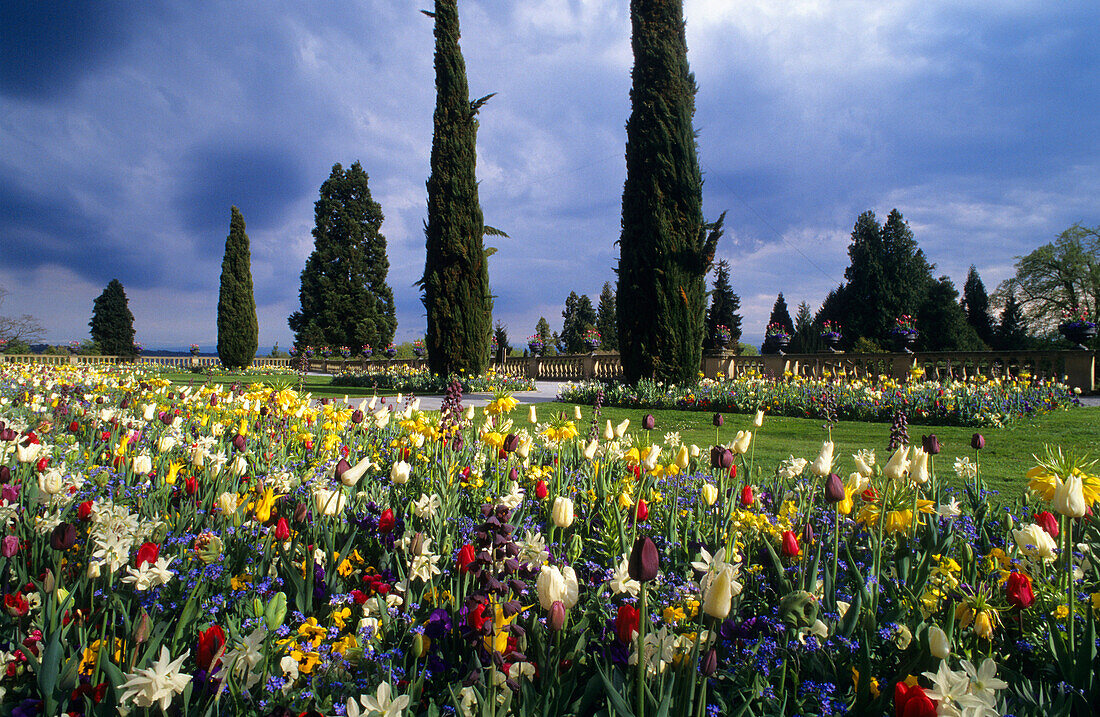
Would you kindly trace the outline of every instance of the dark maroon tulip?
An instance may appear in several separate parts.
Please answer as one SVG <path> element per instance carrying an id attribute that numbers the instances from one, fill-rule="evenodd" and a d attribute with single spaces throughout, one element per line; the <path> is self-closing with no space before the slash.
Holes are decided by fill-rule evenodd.
<path id="1" fill-rule="evenodd" d="M 548 625 L 552 631 L 556 632 L 563 629 L 565 620 L 565 609 L 564 604 L 560 601 L 555 601 L 550 607 L 548 619 Z"/>
<path id="2" fill-rule="evenodd" d="M 295 506 L 293 513 L 294 522 L 300 524 L 305 523 L 309 515 L 309 507 L 307 503 L 301 502 Z"/>
<path id="3" fill-rule="evenodd" d="M 971 445 L 973 449 L 978 450 L 982 450 L 985 446 L 985 440 L 983 435 L 979 433 L 975 433 L 972 438 Z"/>
<path id="4" fill-rule="evenodd" d="M 461 434 L 456 433 L 453 438 L 451 442 L 451 447 L 452 451 L 457 452 L 463 451 L 464 444 L 464 440 Z"/>
<path id="5" fill-rule="evenodd" d="M 513 467 L 509 473 L 509 480 L 518 482 L 519 476 L 517 468 Z"/>
<path id="6" fill-rule="evenodd" d="M 266 406 L 262 406 L 259 411 L 259 415 L 262 417 L 266 417 L 269 413 L 269 408 Z"/>
<path id="7" fill-rule="evenodd" d="M 646 414 L 642 420 L 642 428 L 645 430 L 652 430 L 655 426 L 655 417 L 651 414 Z"/>
<path id="8" fill-rule="evenodd" d="M 628 566 L 628 572 L 631 578 L 642 583 L 653 580 L 657 576 L 659 565 L 659 555 L 655 544 L 649 537 L 641 536 L 636 539 L 629 557 Z"/>
<path id="9" fill-rule="evenodd" d="M 216 407 L 218 404 L 218 399 L 216 394 L 212 394 L 210 397 L 209 401 L 209 405 L 212 407 Z"/>
<path id="10" fill-rule="evenodd" d="M 334 470 L 334 477 L 339 481 L 345 472 L 351 468 L 350 463 L 346 459 L 342 458 L 337 464 Z"/>
<path id="11" fill-rule="evenodd" d="M 235 449 L 239 452 L 244 452 L 245 450 L 247 441 L 245 437 L 239 434 L 232 439 L 232 444 Z"/>
<path id="12" fill-rule="evenodd" d="M 715 427 L 721 427 L 724 422 L 724 417 L 719 413 L 715 413 L 712 419 L 712 422 Z"/>
<path id="13" fill-rule="evenodd" d="M 130 401 L 128 397 L 122 400 L 120 404 L 120 408 L 123 409 L 128 409 L 130 406 Z"/>
<path id="14" fill-rule="evenodd" d="M 936 435 L 934 433 L 929 435 L 922 435 L 922 447 L 925 453 L 929 455 L 938 455 L 941 450 L 941 445 Z"/>
<path id="15" fill-rule="evenodd" d="M 704 657 L 700 668 L 701 674 L 705 677 L 710 677 L 717 671 L 717 656 L 715 648 L 712 647 Z"/>
<path id="16" fill-rule="evenodd" d="M 520 439 L 516 434 L 510 433 L 505 438 L 503 444 L 503 449 L 508 453 L 514 453 L 519 445 Z"/>
<path id="17" fill-rule="evenodd" d="M 844 486 L 839 475 L 835 473 L 831 473 L 826 480 L 824 489 L 825 499 L 828 503 L 834 504 L 844 500 L 846 496 Z"/>
<path id="18" fill-rule="evenodd" d="M 50 539 L 50 544 L 53 549 L 59 551 L 63 551 L 72 547 L 76 541 L 76 528 L 72 523 L 63 522 L 53 529 Z"/>
<path id="19" fill-rule="evenodd" d="M 11 472 L 9 467 L 5 465 L 6 466 L 0 466 L 0 484 L 5 484 L 11 482 Z"/>
<path id="20" fill-rule="evenodd" d="M 811 523 L 806 523 L 803 530 L 801 542 L 808 545 L 812 544 L 814 540 L 815 534 Z"/>
<path id="21" fill-rule="evenodd" d="M 364 413 L 360 410 L 357 409 L 352 413 L 351 420 L 354 424 L 359 424 L 363 422 L 364 418 Z"/>
<path id="22" fill-rule="evenodd" d="M 732 451 L 727 448 L 723 448 L 719 456 L 719 467 L 724 470 L 728 470 L 733 465 L 735 457 Z"/>

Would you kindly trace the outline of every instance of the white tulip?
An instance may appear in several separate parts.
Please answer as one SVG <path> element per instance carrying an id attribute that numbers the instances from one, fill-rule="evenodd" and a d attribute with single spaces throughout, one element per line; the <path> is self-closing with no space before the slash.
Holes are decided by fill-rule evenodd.
<path id="1" fill-rule="evenodd" d="M 828 476 L 831 472 L 833 459 L 834 445 L 833 441 L 824 441 L 819 455 L 811 465 L 811 471 L 816 475 L 820 477 Z"/>
<path id="2" fill-rule="evenodd" d="M 737 435 L 730 449 L 736 454 L 743 454 L 747 452 L 750 446 L 752 438 L 752 432 L 748 431 L 738 431 Z"/>
<path id="3" fill-rule="evenodd" d="M 142 416 L 144 421 L 148 422 L 152 421 L 156 416 L 156 410 L 157 406 L 154 402 L 149 404 L 144 404 L 142 408 L 143 410 Z"/>
<path id="4" fill-rule="evenodd" d="M 558 528 L 565 529 L 571 525 L 574 519 L 573 504 L 572 500 L 566 497 L 560 496 L 555 499 L 552 508 L 552 519 L 554 523 Z"/>
<path id="5" fill-rule="evenodd" d="M 401 485 L 407 482 L 411 473 L 411 465 L 403 461 L 397 461 L 392 465 L 390 476 L 392 482 L 396 485 Z"/>
<path id="6" fill-rule="evenodd" d="M 583 453 L 585 459 L 591 461 L 595 455 L 598 443 L 596 439 L 592 439 L 585 447 Z"/>
<path id="7" fill-rule="evenodd" d="M 603 438 L 608 441 L 612 440 L 615 436 L 615 432 L 610 420 L 607 420 L 605 428 L 603 434 Z"/>
<path id="8" fill-rule="evenodd" d="M 567 610 L 577 603 L 579 595 L 579 584 L 575 572 L 572 567 L 567 566 L 559 570 L 557 566 L 543 565 L 536 586 L 540 605 L 548 611 L 554 602 L 560 601 Z"/>
<path id="9" fill-rule="evenodd" d="M 929 630 L 928 636 L 930 653 L 935 657 L 941 659 L 946 659 L 950 653 L 951 644 L 944 630 L 937 626 L 933 625 Z"/>
<path id="10" fill-rule="evenodd" d="M 909 468 L 911 462 L 907 459 L 910 448 L 908 445 L 901 445 L 895 452 L 888 461 L 884 471 L 887 477 L 891 480 L 899 480 L 905 475 Z"/>
<path id="11" fill-rule="evenodd" d="M 146 455 L 135 455 L 132 460 L 132 468 L 135 475 L 144 475 L 150 473 L 152 470 L 152 458 Z"/>
<path id="12" fill-rule="evenodd" d="M 929 478 L 928 466 L 929 460 L 929 456 L 921 447 L 915 447 L 910 467 L 910 478 L 915 484 L 922 485 L 928 482 Z"/>
<path id="13" fill-rule="evenodd" d="M 615 427 L 614 430 L 614 438 L 622 438 L 626 432 L 629 427 L 630 419 L 625 419 Z"/>
<path id="14" fill-rule="evenodd" d="M 1072 474 L 1062 483 L 1056 487 L 1054 496 L 1051 504 L 1053 509 L 1062 515 L 1072 518 L 1081 518 L 1087 511 L 1087 506 L 1083 494 L 1083 484 L 1080 475 Z"/>
<path id="15" fill-rule="evenodd" d="M 315 508 L 317 512 L 326 516 L 334 516 L 343 511 L 346 503 L 346 497 L 344 493 L 340 491 L 335 491 L 322 488 L 315 488 L 312 495 Z"/>
<path id="16" fill-rule="evenodd" d="M 764 416 L 764 410 L 758 410 L 754 417 L 753 424 L 756 428 L 762 427 Z"/>

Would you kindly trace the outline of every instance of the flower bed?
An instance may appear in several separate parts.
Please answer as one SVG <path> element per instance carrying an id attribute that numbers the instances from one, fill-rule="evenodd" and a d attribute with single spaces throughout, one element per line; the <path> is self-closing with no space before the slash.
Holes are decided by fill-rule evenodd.
<path id="1" fill-rule="evenodd" d="M 650 417 L 613 426 L 593 416 L 541 415 L 502 392 L 484 409 L 462 408 L 460 387 L 452 385 L 441 415 L 378 402 L 310 406 L 290 390 L 265 387 L 178 389 L 135 372 L 40 366 L 0 368 L 0 480 L 1 702 L 23 714 L 175 713 L 252 715 L 321 714 L 724 714 L 951 713 L 1036 715 L 1082 713 L 1100 700 L 1100 683 L 1094 678 L 1096 613 L 1100 606 L 1100 524 L 1094 515 L 1100 482 L 1085 461 L 1051 452 L 1020 484 L 1030 497 L 1003 510 L 991 508 L 980 473 L 980 435 L 964 455 L 939 455 L 935 438 L 887 457 L 826 442 L 819 454 L 768 466 L 753 466 L 754 441 L 768 440 L 767 423 L 716 429 L 717 447 L 655 444 L 660 429 Z M 966 490 L 953 496 L 942 473 L 952 463 Z"/>
<path id="2" fill-rule="evenodd" d="M 592 405 L 602 390 L 604 405 L 626 407 L 752 413 L 763 407 L 771 414 L 795 417 L 827 418 L 826 409 L 835 403 L 836 420 L 889 421 L 900 411 L 906 412 L 911 423 L 984 427 L 1004 426 L 1018 419 L 1081 404 L 1074 391 L 1066 385 L 1049 381 L 1025 379 L 950 381 L 913 381 L 902 384 L 890 379 L 876 381 L 815 379 L 794 376 L 779 380 L 756 377 L 719 380 L 701 379 L 695 387 L 685 388 L 643 380 L 635 387 L 624 384 L 589 381 L 564 384 L 559 391 L 559 400 Z"/>
<path id="3" fill-rule="evenodd" d="M 400 364 L 395 366 L 352 368 L 333 377 L 331 385 L 367 388 L 405 393 L 438 394 L 446 392 L 451 380 L 433 374 L 427 369 Z M 511 391 L 524 391 L 535 390 L 534 380 L 499 373 L 491 369 L 482 376 L 464 375 L 457 377 L 464 392 L 485 392 L 500 389 Z"/>

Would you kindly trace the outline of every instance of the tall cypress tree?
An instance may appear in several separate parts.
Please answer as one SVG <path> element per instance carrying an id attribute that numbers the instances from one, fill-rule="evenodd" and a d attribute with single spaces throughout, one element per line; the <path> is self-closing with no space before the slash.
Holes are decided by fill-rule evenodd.
<path id="1" fill-rule="evenodd" d="M 968 323 L 973 327 L 982 341 L 991 346 L 994 342 L 994 332 L 993 321 L 989 311 L 989 299 L 983 283 L 974 265 L 971 265 L 968 274 L 963 293 L 963 306 L 965 310 Z"/>
<path id="2" fill-rule="evenodd" d="M 424 13 L 434 18 L 436 87 L 437 91 L 431 159 L 431 173 L 427 183 L 426 261 L 424 275 L 420 281 L 427 320 L 426 341 L 431 372 L 443 376 L 463 371 L 479 374 L 484 370 L 491 329 L 491 300 L 486 252 L 483 245 L 485 230 L 475 173 L 477 113 L 488 97 L 470 102 L 464 61 L 459 45 L 460 30 L 456 0 L 436 0 L 434 13 Z"/>
<path id="3" fill-rule="evenodd" d="M 722 219 L 708 228 L 702 216 L 702 184 L 693 125 L 695 82 L 688 66 L 682 0 L 631 0 L 632 44 L 634 61 L 626 151 L 627 177 L 624 183 L 617 298 L 618 335 L 625 381 L 635 383 L 642 378 L 654 378 L 681 384 L 695 383 L 700 364 L 706 305 L 705 275 L 709 269 L 721 231 Z"/>
<path id="4" fill-rule="evenodd" d="M 794 321 L 794 331 L 789 348 L 791 353 L 815 353 L 821 349 L 822 343 L 811 313 L 810 307 L 807 302 L 803 301 L 799 304 Z"/>
<path id="5" fill-rule="evenodd" d="M 290 316 L 288 322 L 298 344 L 335 347 L 344 346 L 354 350 L 365 344 L 381 348 L 392 342 L 397 326 L 392 289 L 386 284 L 389 266 L 385 237 L 379 232 L 384 218 L 380 205 L 372 200 L 366 173 L 357 161 L 345 171 L 339 163 L 335 164 L 329 177 L 320 187 L 320 197 L 315 204 L 314 248 L 301 275 L 301 309 Z"/>
<path id="6" fill-rule="evenodd" d="M 741 324 L 742 318 L 737 312 L 740 306 L 740 298 L 734 292 L 730 283 L 730 264 L 725 260 L 721 260 L 717 265 L 715 275 L 714 286 L 711 292 L 711 304 L 708 310 L 706 321 L 706 347 L 711 348 L 715 346 L 714 339 L 717 326 L 722 325 L 726 326 L 731 334 L 731 346 L 735 348 L 741 340 L 742 332 Z"/>
<path id="7" fill-rule="evenodd" d="M 793 324 L 786 301 L 782 292 L 780 291 L 774 304 L 768 323 L 769 325 L 777 323 L 783 326 L 786 330 L 788 334 L 793 334 L 794 330 Z"/>
<path id="8" fill-rule="evenodd" d="M 242 368 L 250 366 L 258 348 L 258 324 L 250 263 L 250 245 L 243 218 L 237 207 L 232 206 L 230 228 L 226 241 L 221 276 L 217 319 L 218 333 L 218 352 L 222 365 L 229 368 Z"/>
<path id="9" fill-rule="evenodd" d="M 604 350 L 614 351 L 618 349 L 616 317 L 616 298 L 610 282 L 605 282 L 599 300 L 597 311 L 596 329 L 600 332 L 602 341 L 601 346 Z"/>
<path id="10" fill-rule="evenodd" d="M 131 357 L 135 354 L 134 339 L 133 316 L 129 308 L 123 285 L 116 279 L 112 279 L 99 297 L 94 300 L 93 315 L 89 324 L 92 340 L 96 342 L 105 355 Z"/>

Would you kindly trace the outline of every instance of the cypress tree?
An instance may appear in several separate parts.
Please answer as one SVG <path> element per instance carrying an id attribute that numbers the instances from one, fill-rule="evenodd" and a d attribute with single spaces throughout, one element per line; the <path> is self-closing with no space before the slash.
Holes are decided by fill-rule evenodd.
<path id="1" fill-rule="evenodd" d="M 715 345 L 714 339 L 717 326 L 722 325 L 726 326 L 731 334 L 730 347 L 736 347 L 741 340 L 742 332 L 741 324 L 742 318 L 737 312 L 740 306 L 740 298 L 733 291 L 730 281 L 730 264 L 725 260 L 721 260 L 717 265 L 715 274 L 714 287 L 711 292 L 711 304 L 706 316 L 706 339 L 705 346 L 712 349 Z"/>
<path id="2" fill-rule="evenodd" d="M 983 283 L 974 265 L 971 265 L 968 274 L 963 293 L 963 307 L 966 313 L 968 323 L 972 326 L 984 343 L 991 346 L 994 342 L 994 332 L 993 321 L 989 311 L 989 299 Z"/>
<path id="3" fill-rule="evenodd" d="M 1032 342 L 1029 336 L 1027 324 L 1020 304 L 1016 298 L 1015 291 L 1010 291 L 1001 315 L 1001 320 L 995 335 L 995 347 L 1000 350 L 1017 350 L 1030 348 Z"/>
<path id="4" fill-rule="evenodd" d="M 506 328 L 502 323 L 498 321 L 495 327 L 493 336 L 496 342 L 498 348 L 498 352 L 503 351 L 504 356 L 508 356 L 510 354 L 511 348 Z M 497 355 L 492 358 L 497 358 Z"/>
<path id="5" fill-rule="evenodd" d="M 537 323 L 535 333 L 541 340 L 545 351 L 548 355 L 554 347 L 555 338 L 545 317 L 541 317 Z"/>
<path id="6" fill-rule="evenodd" d="M 477 113 L 488 97 L 470 102 L 464 61 L 459 45 L 460 30 L 456 0 L 435 0 L 435 13 L 424 13 L 434 18 L 436 87 L 437 91 L 431 159 L 431 173 L 427 183 L 426 259 L 424 275 L 420 281 L 427 320 L 426 340 L 430 370 L 437 375 L 446 376 L 462 371 L 479 375 L 484 370 L 491 329 L 491 302 L 486 251 L 483 245 L 485 230 L 475 173 Z"/>
<path id="7" fill-rule="evenodd" d="M 813 318 L 808 303 L 802 300 L 798 307 L 794 321 L 794 330 L 790 345 L 790 353 L 814 353 L 821 349 L 822 342 L 814 325 Z"/>
<path id="8" fill-rule="evenodd" d="M 625 381 L 632 383 L 646 377 L 682 384 L 694 384 L 700 365 L 706 306 L 705 275 L 711 266 L 723 219 L 708 227 L 702 216 L 702 184 L 693 125 L 695 82 L 688 66 L 682 0 L 631 0 L 632 45 L 634 61 L 626 150 L 627 177 L 624 184 L 617 297 L 618 337 Z"/>
<path id="9" fill-rule="evenodd" d="M 786 301 L 782 292 L 780 292 L 774 304 L 768 323 L 769 325 L 777 323 L 783 326 L 788 334 L 794 334 L 794 328 L 793 324 Z"/>
<path id="10" fill-rule="evenodd" d="M 98 344 L 103 354 L 130 357 L 135 354 L 134 339 L 133 316 L 129 308 L 123 285 L 116 279 L 112 279 L 99 297 L 94 300 L 93 315 L 89 324 L 92 340 Z"/>
<path id="11" fill-rule="evenodd" d="M 610 282 L 605 282 L 599 300 L 597 312 L 596 328 L 600 332 L 602 341 L 601 348 L 605 350 L 614 351 L 618 349 L 616 317 L 616 298 Z"/>
<path id="12" fill-rule="evenodd" d="M 381 208 L 371 197 L 368 176 L 357 161 L 345 171 L 339 163 L 335 164 L 329 177 L 320 187 L 320 197 L 315 204 L 314 248 L 301 275 L 301 309 L 290 316 L 288 322 L 298 345 L 347 347 L 354 351 L 366 343 L 376 348 L 386 346 L 393 341 L 397 325 L 392 291 L 387 282 L 389 264 L 386 251 L 386 238 L 379 232 L 384 218 Z"/>
<path id="13" fill-rule="evenodd" d="M 258 324 L 250 263 L 250 245 L 243 218 L 237 207 L 232 206 L 230 228 L 226 241 L 221 276 L 217 319 L 218 333 L 218 352 L 222 365 L 228 368 L 242 368 L 250 366 L 258 348 Z"/>

